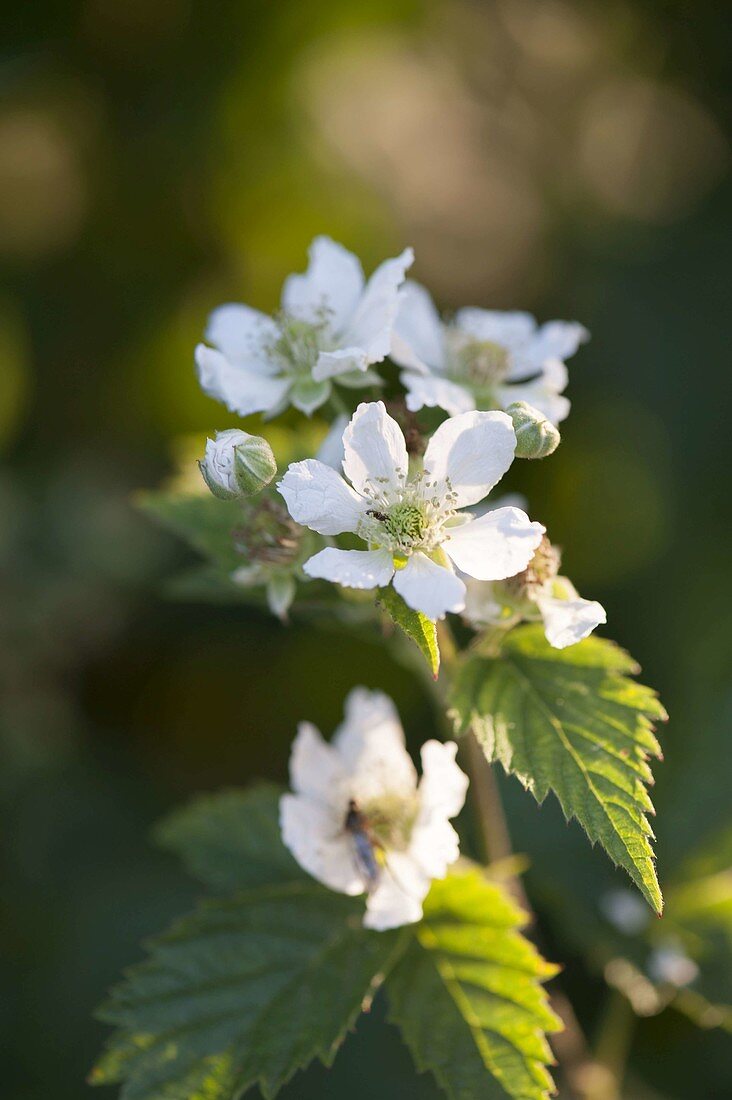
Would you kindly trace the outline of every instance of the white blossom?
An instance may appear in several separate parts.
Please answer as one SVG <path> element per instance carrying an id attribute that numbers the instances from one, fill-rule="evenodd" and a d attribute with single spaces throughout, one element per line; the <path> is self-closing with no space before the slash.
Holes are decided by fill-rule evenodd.
<path id="1" fill-rule="evenodd" d="M 581 598 L 568 578 L 558 575 L 560 556 L 558 550 L 544 538 L 525 571 L 499 583 L 468 580 L 464 617 L 477 629 L 503 624 L 510 625 L 523 619 L 530 621 L 543 621 L 545 637 L 554 648 L 563 649 L 584 639 L 599 625 L 606 622 L 606 612 L 600 603 Z"/>
<path id="2" fill-rule="evenodd" d="M 280 312 L 274 319 L 244 304 L 224 304 L 211 314 L 205 336 L 207 343 L 198 345 L 195 355 L 199 379 L 203 390 L 242 417 L 261 411 L 272 417 L 291 404 L 309 415 L 329 398 L 333 379 L 346 385 L 365 385 L 379 380 L 368 367 L 384 359 L 390 348 L 391 332 L 397 311 L 399 290 L 414 254 L 407 248 L 399 257 L 384 261 L 366 281 L 358 258 L 328 237 L 317 237 L 310 246 L 308 271 L 288 277 L 283 287 Z"/>
<path id="3" fill-rule="evenodd" d="M 420 920 L 423 902 L 433 879 L 442 878 L 459 854 L 459 837 L 448 820 L 460 813 L 469 781 L 455 762 L 457 745 L 430 740 L 421 749 L 422 776 L 420 781 L 405 745 L 404 735 L 394 704 L 384 694 L 357 687 L 347 697 L 344 722 L 329 744 L 309 722 L 300 725 L 290 759 L 291 794 L 283 795 L 279 808 L 283 841 L 303 868 L 331 889 L 350 895 L 367 894 L 364 926 L 380 931 Z"/>
<path id="4" fill-rule="evenodd" d="M 524 401 L 535 408 L 555 424 L 566 418 L 570 408 L 569 400 L 563 394 L 568 378 L 565 362 L 589 336 L 586 328 L 575 322 L 554 321 L 539 326 L 532 315 L 522 312 L 502 312 L 463 307 L 448 324 L 442 321 L 428 292 L 418 284 L 410 281 L 401 289 L 400 307 L 393 333 L 391 356 L 403 369 L 401 379 L 407 390 L 406 404 L 411 411 L 437 406 L 452 415 L 476 408 L 504 408 L 513 402 Z"/>
<path id="5" fill-rule="evenodd" d="M 501 508 L 477 518 L 462 509 L 483 499 L 508 469 L 513 459 L 515 437 L 510 418 L 502 412 L 470 412 L 445 420 L 430 439 L 420 468 L 411 469 L 404 436 L 381 402 L 359 404 L 343 436 L 345 478 L 320 460 L 306 460 L 290 465 L 278 487 L 295 521 L 329 537 L 352 531 L 368 545 L 366 550 L 327 547 L 303 564 L 306 574 L 362 590 L 392 584 L 407 604 L 434 621 L 464 608 L 466 585 L 454 570 L 485 581 L 508 577 L 527 567 L 545 529 L 516 507 Z"/>

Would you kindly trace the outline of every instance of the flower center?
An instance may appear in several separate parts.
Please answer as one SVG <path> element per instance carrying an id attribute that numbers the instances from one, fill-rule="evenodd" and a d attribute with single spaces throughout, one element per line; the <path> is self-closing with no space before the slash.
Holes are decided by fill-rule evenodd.
<path id="1" fill-rule="evenodd" d="M 467 384 L 479 391 L 490 391 L 507 377 L 510 367 L 510 355 L 508 349 L 494 341 L 482 341 L 455 334 L 449 356 L 450 374 L 457 380 Z"/>
<path id="2" fill-rule="evenodd" d="M 382 522 L 384 528 L 399 547 L 410 547 L 423 539 L 426 529 L 426 519 L 423 508 L 417 503 L 404 501 L 391 506 L 386 513 Z"/>
<path id="3" fill-rule="evenodd" d="M 377 843 L 385 849 L 404 851 L 408 848 L 412 830 L 416 819 L 418 807 L 416 798 L 406 799 L 402 796 L 387 793 L 378 798 L 365 803 L 361 808 L 366 823 L 370 832 Z"/>
<path id="4" fill-rule="evenodd" d="M 278 362 L 283 373 L 297 377 L 309 376 L 316 363 L 320 350 L 327 350 L 328 340 L 328 319 L 324 311 L 322 318 L 315 323 L 302 320 L 285 313 L 278 318 L 279 334 L 271 349 L 271 354 Z"/>

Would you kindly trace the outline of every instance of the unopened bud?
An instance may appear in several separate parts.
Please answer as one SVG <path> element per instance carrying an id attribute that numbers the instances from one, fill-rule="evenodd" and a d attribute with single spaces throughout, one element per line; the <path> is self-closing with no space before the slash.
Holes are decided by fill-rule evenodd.
<path id="1" fill-rule="evenodd" d="M 530 459 L 538 459 L 546 457 L 555 451 L 560 441 L 560 434 L 557 428 L 540 412 L 526 402 L 518 401 L 507 406 L 506 411 L 512 420 L 517 442 L 515 452 L 516 457 Z"/>
<path id="2" fill-rule="evenodd" d="M 210 491 L 220 499 L 254 496 L 271 482 L 278 470 L 273 452 L 266 440 L 237 429 L 229 429 L 216 434 L 215 440 L 207 440 L 204 458 L 199 464 L 202 475 Z"/>

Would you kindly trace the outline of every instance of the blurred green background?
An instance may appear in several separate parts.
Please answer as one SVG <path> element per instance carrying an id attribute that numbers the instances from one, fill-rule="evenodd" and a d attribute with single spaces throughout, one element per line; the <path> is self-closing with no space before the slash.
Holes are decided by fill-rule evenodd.
<path id="1" fill-rule="evenodd" d="M 68 0 L 27 5 L 4 34 L 0 120 L 0 442 L 0 623 L 1 979 L 2 1095 L 10 1100 L 69 1100 L 92 1094 L 83 1080 L 106 1032 L 90 1015 L 121 968 L 140 957 L 139 942 L 190 903 L 197 888 L 146 840 L 151 823 L 190 792 L 267 777 L 282 781 L 296 720 L 307 716 L 330 732 L 353 682 L 382 687 L 396 697 L 414 744 L 433 732 L 429 708 L 407 671 L 389 665 L 379 647 L 280 625 L 252 611 L 169 603 L 158 596 L 163 579 L 189 559 L 186 550 L 133 511 L 129 493 L 169 475 L 176 438 L 233 425 L 233 417 L 198 392 L 191 355 L 210 308 L 234 298 L 271 310 L 286 272 L 303 269 L 310 237 L 325 231 L 361 255 L 367 268 L 412 243 L 418 276 L 446 308 L 473 303 L 583 321 L 593 340 L 570 364 L 572 411 L 557 455 L 513 479 L 565 552 L 565 567 L 582 593 L 607 605 L 610 635 L 632 650 L 671 711 L 655 793 L 661 883 L 730 818 L 730 648 L 728 326 L 732 204 L 728 130 L 732 84 L 724 4 L 567 0 L 293 0 L 208 4 L 185 0 Z M 602 1016 L 606 990 L 546 900 L 571 870 L 572 889 L 585 907 L 620 879 L 549 803 L 539 811 L 514 781 L 504 784 L 516 845 L 535 860 L 527 883 L 544 923 L 546 952 L 566 965 L 565 984 L 590 1037 Z M 708 1100 L 732 1096 L 729 1038 L 669 1011 L 638 1023 L 626 1090 L 630 1098 Z M 377 1006 L 327 1074 L 317 1067 L 292 1082 L 287 1098 L 437 1097 L 429 1079 L 417 1077 Z"/>

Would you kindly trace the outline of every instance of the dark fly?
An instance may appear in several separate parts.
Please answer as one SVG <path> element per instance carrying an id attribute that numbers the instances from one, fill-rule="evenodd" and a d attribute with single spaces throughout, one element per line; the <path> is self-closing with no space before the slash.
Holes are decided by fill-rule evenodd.
<path id="1" fill-rule="evenodd" d="M 371 516 L 375 518 L 380 522 L 384 523 L 388 521 L 388 516 L 384 513 L 380 511 L 373 509 L 368 509 L 366 514 Z"/>
<path id="2" fill-rule="evenodd" d="M 355 800 L 351 799 L 348 804 L 348 809 L 345 820 L 344 827 L 351 837 L 358 866 L 367 881 L 369 890 L 373 889 L 379 880 L 381 868 L 377 859 L 376 853 L 380 846 L 373 836 L 369 826 L 368 820 L 359 808 Z"/>

